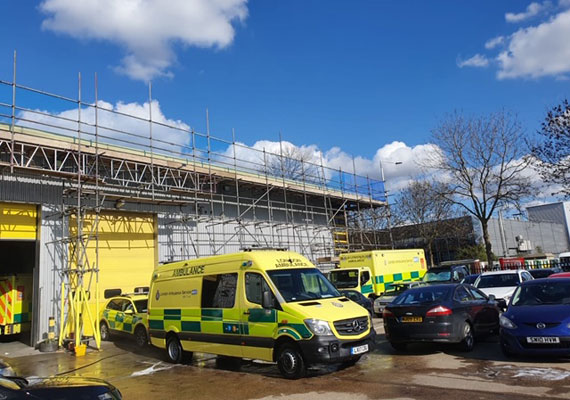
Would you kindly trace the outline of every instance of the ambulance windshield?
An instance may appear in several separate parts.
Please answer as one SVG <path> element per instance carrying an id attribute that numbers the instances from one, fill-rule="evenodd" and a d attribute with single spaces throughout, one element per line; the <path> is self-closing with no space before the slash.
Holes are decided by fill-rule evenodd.
<path id="1" fill-rule="evenodd" d="M 358 287 L 358 270 L 354 269 L 338 269 L 330 272 L 330 280 L 333 285 L 339 289 L 354 288 Z"/>
<path id="2" fill-rule="evenodd" d="M 304 268 L 302 269 L 284 269 L 267 271 L 270 278 L 281 294 L 285 301 L 291 302 L 337 297 L 341 296 L 337 290 L 322 274 L 317 268 Z"/>

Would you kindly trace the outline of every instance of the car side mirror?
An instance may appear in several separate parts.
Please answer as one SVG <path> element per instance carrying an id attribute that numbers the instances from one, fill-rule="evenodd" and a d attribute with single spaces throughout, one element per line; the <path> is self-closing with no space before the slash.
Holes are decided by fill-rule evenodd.
<path id="1" fill-rule="evenodd" d="M 488 296 L 489 301 L 491 302 L 496 300 L 496 299 L 495 295 L 491 294 Z"/>
<path id="2" fill-rule="evenodd" d="M 264 291 L 262 297 L 262 307 L 265 309 L 272 309 L 273 307 L 273 303 L 272 296 L 270 291 Z"/>
<path id="3" fill-rule="evenodd" d="M 126 314 L 131 315 L 135 312 L 131 309 L 128 309 L 123 312 Z"/>

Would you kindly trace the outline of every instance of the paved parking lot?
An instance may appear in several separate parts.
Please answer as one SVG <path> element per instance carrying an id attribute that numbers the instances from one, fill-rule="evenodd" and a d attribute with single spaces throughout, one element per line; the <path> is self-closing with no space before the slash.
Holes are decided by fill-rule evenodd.
<path id="1" fill-rule="evenodd" d="M 379 399 L 477 399 L 570 398 L 570 360 L 550 359 L 505 359 L 498 348 L 497 337 L 486 338 L 479 342 L 472 353 L 461 353 L 452 347 L 425 345 L 412 345 L 406 353 L 394 352 L 384 338 L 381 319 L 375 319 L 375 325 L 379 333 L 377 349 L 353 367 L 342 369 L 331 367 L 314 369 L 306 379 L 291 381 L 281 378 L 276 366 L 268 363 L 245 361 L 242 365 L 218 364 L 215 356 L 197 355 L 191 365 L 178 366 L 166 363 L 163 350 L 152 348 L 141 351 L 130 341 L 122 339 L 104 344 L 102 351 L 91 351 L 84 357 L 77 358 L 65 352 L 19 356 L 8 354 L 1 356 L 20 374 L 26 376 L 41 376 L 64 374 L 100 377 L 109 381 L 118 387 L 126 399 L 166 398 L 225 399 L 322 399 L 330 400 L 350 398 L 356 400 Z"/>

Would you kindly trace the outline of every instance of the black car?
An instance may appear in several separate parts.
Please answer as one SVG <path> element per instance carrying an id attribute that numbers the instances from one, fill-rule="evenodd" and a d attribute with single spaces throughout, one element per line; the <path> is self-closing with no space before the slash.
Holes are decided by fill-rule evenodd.
<path id="1" fill-rule="evenodd" d="M 76 377 L 31 378 L 30 380 L 19 377 L 0 376 L 0 399 L 17 399 L 74 400 L 93 399 L 118 400 L 122 399 L 121 393 L 112 385 L 100 379 Z"/>
<path id="2" fill-rule="evenodd" d="M 542 269 L 532 269 L 528 271 L 533 277 L 535 279 L 545 278 L 555 273 L 563 272 L 561 268 L 544 268 Z"/>
<path id="3" fill-rule="evenodd" d="M 460 343 L 463 350 L 468 351 L 473 350 L 475 335 L 486 334 L 499 330 L 499 309 L 493 295 L 489 297 L 471 285 L 459 284 L 432 284 L 410 289 L 400 295 L 384 309 L 383 318 L 386 337 L 393 347 L 398 350 L 405 350 L 407 343 L 420 342 Z"/>
<path id="4" fill-rule="evenodd" d="M 371 316 L 373 315 L 372 303 L 371 300 L 366 297 L 359 292 L 355 290 L 348 290 L 342 289 L 344 290 L 339 290 L 340 294 L 357 303 L 363 307 L 368 310 Z"/>

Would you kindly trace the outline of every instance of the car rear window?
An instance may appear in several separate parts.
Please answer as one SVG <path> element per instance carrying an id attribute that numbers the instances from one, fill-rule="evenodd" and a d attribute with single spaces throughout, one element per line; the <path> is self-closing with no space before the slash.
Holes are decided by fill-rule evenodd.
<path id="1" fill-rule="evenodd" d="M 504 274 L 482 275 L 476 283 L 476 287 L 479 288 L 507 287 L 512 287 L 517 286 L 520 282 L 519 275 L 516 273 L 506 273 Z"/>
<path id="2" fill-rule="evenodd" d="M 570 304 L 570 281 L 566 281 L 548 280 L 547 282 L 529 285 L 524 285 L 518 288 L 513 295 L 512 304 L 514 306 L 530 306 L 552 304 Z"/>
<path id="3" fill-rule="evenodd" d="M 414 289 L 409 290 L 398 296 L 393 302 L 394 304 L 403 305 L 426 304 L 441 301 L 447 298 L 452 288 L 453 287 L 444 287 L 441 286 L 437 287 L 430 287 Z"/>

